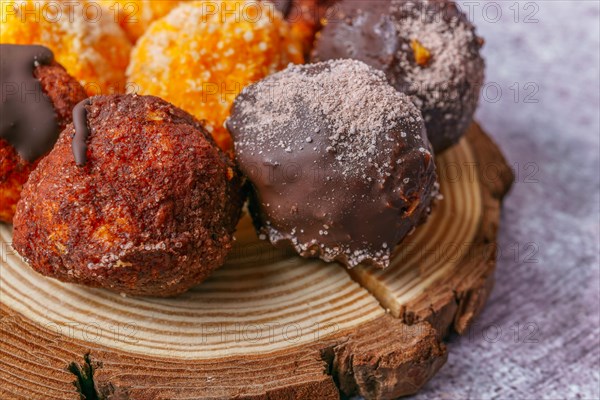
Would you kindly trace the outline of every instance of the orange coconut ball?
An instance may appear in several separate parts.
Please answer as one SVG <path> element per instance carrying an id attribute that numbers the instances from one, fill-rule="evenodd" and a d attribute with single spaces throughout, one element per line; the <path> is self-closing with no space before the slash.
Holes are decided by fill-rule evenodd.
<path id="1" fill-rule="evenodd" d="M 136 42 L 148 28 L 152 22 L 166 15 L 182 1 L 180 0 L 101 0 L 100 4 L 115 18 L 126 33 L 132 43 Z"/>
<path id="2" fill-rule="evenodd" d="M 51 49 L 57 61 L 73 76 L 80 81 L 90 95 L 102 93 L 121 92 L 126 90 L 125 70 L 129 62 L 131 44 L 124 32 L 113 19 L 111 15 L 103 10 L 96 2 L 84 0 L 76 2 L 62 0 L 0 0 L 0 43 L 19 44 L 41 44 Z"/>
<path id="3" fill-rule="evenodd" d="M 224 125 L 234 99 L 244 87 L 286 67 L 290 63 L 303 63 L 302 44 L 291 35 L 288 24 L 274 8 L 255 1 L 245 0 L 195 1 L 183 3 L 165 17 L 154 22 L 138 42 L 134 49 L 128 71 L 129 80 L 135 84 L 141 94 L 159 96 L 187 111 L 204 121 L 207 128 L 221 147 L 228 151 L 231 147 L 231 139 Z"/>

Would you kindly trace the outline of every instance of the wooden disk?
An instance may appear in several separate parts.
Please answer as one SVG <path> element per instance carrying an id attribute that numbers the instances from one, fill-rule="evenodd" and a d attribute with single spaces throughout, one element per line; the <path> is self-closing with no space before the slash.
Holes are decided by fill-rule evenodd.
<path id="1" fill-rule="evenodd" d="M 11 248 L 11 228 L 1 225 L 2 257 L 0 268 L 0 398 L 93 399 L 221 399 L 338 398 L 341 393 L 376 399 L 388 399 L 414 393 L 443 366 L 447 356 L 442 340 L 450 327 L 462 333 L 482 308 L 494 282 L 495 244 L 501 201 L 512 183 L 512 174 L 498 149 L 475 124 L 461 143 L 437 158 L 443 198 L 435 207 L 429 220 L 397 249 L 392 267 L 382 272 L 361 267 L 349 272 L 340 265 L 302 259 L 258 240 L 247 217 L 240 223 L 235 247 L 226 265 L 204 283 L 176 299 L 131 298 L 100 290 L 61 283 L 34 273 Z"/>

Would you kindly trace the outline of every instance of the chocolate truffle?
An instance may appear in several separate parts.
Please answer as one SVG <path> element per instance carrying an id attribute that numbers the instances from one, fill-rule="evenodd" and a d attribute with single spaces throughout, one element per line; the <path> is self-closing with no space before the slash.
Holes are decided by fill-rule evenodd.
<path id="1" fill-rule="evenodd" d="M 53 53 L 44 46 L 0 44 L 0 85 L 1 89 L 0 112 L 0 221 L 10 223 L 21 195 L 22 187 L 37 164 L 38 160 L 50 151 L 58 138 L 59 134 L 71 120 L 73 107 L 87 96 L 83 88 L 63 67 L 54 61 Z"/>
<path id="2" fill-rule="evenodd" d="M 159 98 L 128 95 L 94 97 L 75 107 L 74 124 L 67 126 L 53 150 L 42 160 L 24 188 L 14 221 L 14 247 L 36 271 L 62 281 L 78 283 L 133 295 L 170 296 L 181 293 L 205 279 L 214 270 L 222 265 L 232 245 L 232 235 L 239 218 L 244 197 L 241 188 L 243 182 L 233 162 L 217 146 L 202 125 L 190 115 Z"/>
<path id="3" fill-rule="evenodd" d="M 420 112 L 407 96 L 395 90 L 387 81 L 384 74 L 359 61 L 341 60 L 301 66 L 291 66 L 245 89 L 235 100 L 231 118 L 225 123 L 233 136 L 237 159 L 241 169 L 251 183 L 250 210 L 260 237 L 269 240 L 276 245 L 290 245 L 303 257 L 319 257 L 326 261 L 338 261 L 350 267 L 363 263 L 383 268 L 389 266 L 392 249 L 427 216 L 432 201 L 437 191 L 435 165 Z"/>
<path id="4" fill-rule="evenodd" d="M 318 35 L 312 57 L 314 62 L 332 59 L 351 58 L 360 60 L 376 68 L 383 70 L 394 87 L 410 96 L 423 113 L 429 138 L 436 152 L 441 152 L 457 142 L 471 123 L 478 103 L 479 92 L 484 79 L 484 62 L 479 52 L 483 42 L 475 33 L 475 29 L 454 2 L 443 0 L 420 0 L 416 1 L 398 0 L 342 0 L 328 12 L 329 18 L 324 28 Z"/>

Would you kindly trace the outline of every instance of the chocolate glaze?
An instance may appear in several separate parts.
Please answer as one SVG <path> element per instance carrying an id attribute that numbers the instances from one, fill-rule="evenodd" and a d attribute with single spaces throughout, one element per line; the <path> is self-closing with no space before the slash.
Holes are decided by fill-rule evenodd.
<path id="1" fill-rule="evenodd" d="M 435 151 L 439 153 L 457 142 L 471 123 L 478 101 L 480 89 L 484 79 L 484 62 L 479 52 L 483 42 L 475 33 L 474 27 L 453 1 L 443 0 L 342 0 L 329 10 L 327 23 L 317 38 L 311 59 L 314 62 L 344 58 L 357 59 L 385 72 L 390 82 L 397 89 L 411 96 L 418 108 L 422 111 L 429 137 Z M 428 63 L 422 65 L 416 60 L 412 46 L 413 41 L 417 41 L 432 54 Z"/>
<path id="2" fill-rule="evenodd" d="M 249 208 L 260 236 L 276 245 L 291 246 L 303 257 L 319 257 L 326 261 L 338 261 L 350 267 L 365 263 L 384 268 L 388 266 L 393 247 L 427 216 L 430 204 L 437 193 L 435 167 L 420 113 L 407 97 L 388 84 L 383 73 L 357 61 L 341 60 L 288 68 L 246 88 L 235 101 L 231 116 L 225 125 L 233 135 L 237 160 L 242 171 L 252 184 Z"/>
<path id="3" fill-rule="evenodd" d="M 87 160 L 87 141 L 90 135 L 90 131 L 87 119 L 87 108 L 91 103 L 91 99 L 85 99 L 76 105 L 73 110 L 73 121 L 75 132 L 72 142 L 72 150 L 77 166 L 84 166 Z"/>
<path id="4" fill-rule="evenodd" d="M 41 65 L 50 65 L 54 59 L 53 53 L 46 47 L 34 45 L 22 45 L 0 44 L 0 83 L 1 87 L 0 120 L 0 138 L 5 140 L 16 149 L 20 156 L 28 162 L 32 162 L 50 151 L 58 138 L 60 132 L 56 114 L 53 103 L 43 90 L 40 82 L 34 75 L 35 69 Z"/>

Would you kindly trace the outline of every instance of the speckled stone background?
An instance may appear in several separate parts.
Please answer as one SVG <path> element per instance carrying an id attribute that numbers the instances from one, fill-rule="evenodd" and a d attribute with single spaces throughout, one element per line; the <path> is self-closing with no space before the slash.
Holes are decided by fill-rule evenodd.
<path id="1" fill-rule="evenodd" d="M 505 204 L 499 241 L 501 250 L 496 271 L 496 285 L 487 307 L 467 336 L 450 338 L 448 363 L 415 399 L 527 399 L 600 398 L 600 283 L 599 266 L 600 186 L 599 182 L 600 90 L 600 8 L 598 1 L 519 1 L 462 2 L 466 12 L 471 4 L 471 16 L 485 40 L 488 89 L 476 118 L 499 144 L 517 173 L 517 181 Z M 497 88 L 503 91 L 498 97 Z"/>

